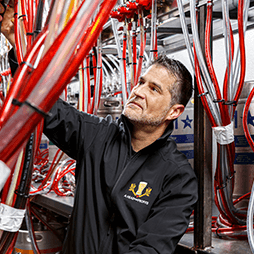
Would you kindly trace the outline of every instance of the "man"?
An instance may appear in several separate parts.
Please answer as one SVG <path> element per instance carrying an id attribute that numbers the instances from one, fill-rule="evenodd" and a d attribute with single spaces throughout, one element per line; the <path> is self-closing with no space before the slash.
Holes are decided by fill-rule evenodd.
<path id="1" fill-rule="evenodd" d="M 173 130 L 173 121 L 181 115 L 192 93 L 191 75 L 188 71 L 180 62 L 163 57 L 155 61 L 140 79 L 138 84 L 132 91 L 120 119 L 115 123 L 109 115 L 105 119 L 80 112 L 62 100 L 58 100 L 51 110 L 51 116 L 45 119 L 44 133 L 62 150 L 77 161 L 76 170 L 76 189 L 74 205 L 63 248 L 63 253 L 103 253 L 122 254 L 147 253 L 151 254 L 155 253 L 166 254 L 173 253 L 178 242 L 188 226 L 190 214 L 197 199 L 197 181 L 193 170 L 184 155 L 178 151 L 175 142 L 169 137 Z M 11 33 L 3 25 L 2 30 L 7 38 L 11 39 Z"/>

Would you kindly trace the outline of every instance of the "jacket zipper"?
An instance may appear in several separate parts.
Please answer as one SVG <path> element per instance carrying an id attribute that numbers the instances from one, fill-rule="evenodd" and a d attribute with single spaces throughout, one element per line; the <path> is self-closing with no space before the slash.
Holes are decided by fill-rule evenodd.
<path id="1" fill-rule="evenodd" d="M 127 168 L 131 163 L 135 157 L 136 159 L 137 155 L 138 157 L 140 152 L 137 152 L 136 154 L 132 156 L 128 163 L 126 165 L 121 173 L 118 178 L 114 186 L 113 187 L 112 191 L 111 192 L 111 197 L 112 199 L 112 195 L 114 191 L 116 188 L 116 187 L 121 179 Z"/>

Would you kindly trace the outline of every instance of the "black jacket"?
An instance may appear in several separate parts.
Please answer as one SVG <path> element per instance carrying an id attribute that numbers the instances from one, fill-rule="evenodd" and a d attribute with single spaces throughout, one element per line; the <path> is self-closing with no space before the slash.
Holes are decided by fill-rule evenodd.
<path id="1" fill-rule="evenodd" d="M 76 171 L 76 192 L 73 210 L 62 253 L 109 254 L 137 253 L 150 254 L 154 253 L 167 254 L 173 253 L 178 242 L 188 226 L 190 214 L 197 199 L 197 181 L 193 170 L 184 155 L 178 151 L 175 142 L 169 137 L 173 129 L 173 123 L 168 127 L 163 136 L 149 146 L 136 153 L 133 152 L 131 147 L 130 130 L 131 126 L 123 115 L 118 122 L 114 122 L 109 115 L 105 119 L 83 113 L 78 111 L 59 99 L 51 110 L 52 116 L 45 119 L 44 133 L 48 136 L 50 140 L 71 157 L 77 160 Z M 143 189 L 137 190 L 143 183 Z"/>

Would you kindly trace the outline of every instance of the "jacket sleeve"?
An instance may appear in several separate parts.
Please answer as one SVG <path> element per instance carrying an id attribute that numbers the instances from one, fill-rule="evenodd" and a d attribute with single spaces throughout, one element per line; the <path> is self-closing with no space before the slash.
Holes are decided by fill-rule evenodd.
<path id="1" fill-rule="evenodd" d="M 152 207 L 149 217 L 138 229 L 136 240 L 131 243 L 129 250 L 126 254 L 168 254 L 173 254 L 177 245 L 177 244 L 187 229 L 192 211 L 197 200 L 197 181 L 194 172 L 190 167 L 183 166 L 177 170 L 177 174 L 173 178 L 167 179 L 164 183 L 159 197 Z"/>
<path id="2" fill-rule="evenodd" d="M 90 147 L 96 136 L 101 135 L 106 135 L 105 126 L 107 126 L 112 122 L 112 118 L 108 117 L 106 119 L 102 118 L 79 111 L 75 108 L 66 102 L 60 99 L 59 99 L 52 108 L 50 112 L 50 116 L 46 117 L 44 121 L 44 134 L 57 146 L 69 156 L 74 159 L 78 159 L 79 154 L 83 154 L 84 151 Z"/>

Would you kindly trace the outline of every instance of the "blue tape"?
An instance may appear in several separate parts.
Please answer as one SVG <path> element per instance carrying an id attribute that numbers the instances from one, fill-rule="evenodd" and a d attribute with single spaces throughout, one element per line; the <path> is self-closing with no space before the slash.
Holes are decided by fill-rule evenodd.
<path id="1" fill-rule="evenodd" d="M 239 164 L 245 165 L 250 164 L 254 164 L 254 153 L 248 153 L 244 152 L 246 153 L 236 153 L 235 155 L 235 159 L 234 164 L 241 165 Z"/>
<path id="2" fill-rule="evenodd" d="M 171 138 L 175 140 L 175 142 L 180 144 L 181 143 L 194 143 L 194 134 L 185 134 L 183 135 L 171 135 Z"/>

